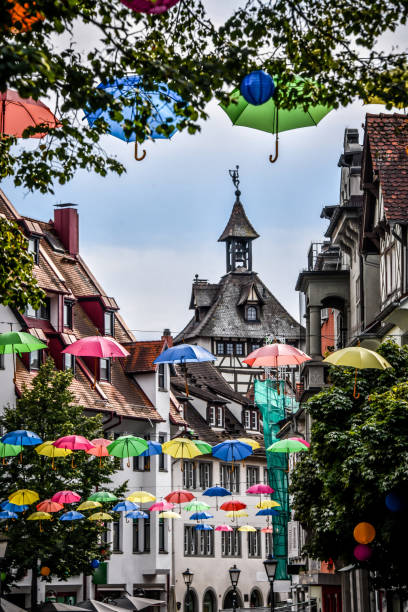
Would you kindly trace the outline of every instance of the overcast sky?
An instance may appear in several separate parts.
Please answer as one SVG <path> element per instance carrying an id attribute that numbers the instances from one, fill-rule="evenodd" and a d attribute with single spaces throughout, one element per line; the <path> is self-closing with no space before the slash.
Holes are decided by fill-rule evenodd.
<path id="1" fill-rule="evenodd" d="M 111 175 L 104 179 L 81 171 L 67 186 L 56 187 L 54 196 L 27 193 L 7 179 L 0 186 L 22 214 L 46 220 L 53 216 L 53 204 L 61 202 L 77 202 L 80 216 L 80 245 L 81 253 L 108 294 L 115 297 L 129 326 L 140 339 L 157 336 L 167 326 L 176 334 L 192 316 L 188 306 L 192 281 L 195 274 L 216 283 L 225 271 L 225 244 L 216 242 L 228 220 L 235 197 L 228 169 L 240 165 L 241 199 L 251 222 L 261 236 L 253 244 L 253 266 L 265 283 L 294 317 L 298 318 L 298 296 L 294 289 L 297 276 L 306 263 L 306 252 L 311 241 L 321 241 L 326 225 L 320 218 L 322 206 L 338 202 L 340 171 L 337 166 L 346 127 L 361 128 L 366 112 L 385 112 L 381 106 L 363 106 L 361 102 L 333 111 L 317 126 L 283 133 L 280 139 L 280 156 L 276 164 L 269 164 L 268 157 L 275 147 L 272 135 L 245 128 L 232 126 L 230 120 L 214 102 L 209 105 L 210 120 L 203 124 L 199 135 L 177 134 L 169 141 L 162 140 L 146 144 L 147 156 L 143 162 L 133 160 L 133 146 L 108 136 L 102 141 L 104 147 L 126 165 L 127 174 L 121 177 Z M 234 4 L 233 0 L 223 0 L 222 7 L 225 11 Z M 207 0 L 215 11 L 220 11 L 218 0 Z"/>

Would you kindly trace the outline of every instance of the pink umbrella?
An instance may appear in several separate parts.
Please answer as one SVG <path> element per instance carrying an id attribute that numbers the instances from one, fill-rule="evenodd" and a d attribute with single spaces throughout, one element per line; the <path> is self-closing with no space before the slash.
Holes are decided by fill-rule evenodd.
<path id="1" fill-rule="evenodd" d="M 99 457 L 99 466 L 103 465 L 102 464 L 102 457 L 110 456 L 108 451 L 107 446 L 113 441 L 102 438 L 98 438 L 91 441 L 93 447 L 86 450 L 86 453 L 95 456 Z"/>
<path id="2" fill-rule="evenodd" d="M 82 357 L 95 357 L 95 368 L 93 388 L 95 387 L 96 383 L 98 358 L 126 357 L 130 353 L 116 341 L 112 338 L 101 336 L 90 336 L 78 340 L 65 348 L 61 353 L 67 353 Z"/>
<path id="3" fill-rule="evenodd" d="M 249 494 L 257 494 L 261 495 L 264 494 L 272 494 L 274 491 L 274 489 L 268 485 L 262 484 L 256 484 L 247 489 L 246 493 Z"/>
<path id="4" fill-rule="evenodd" d="M 65 436 L 58 439 L 52 443 L 55 447 L 64 449 L 75 450 L 80 450 L 87 451 L 90 449 L 94 448 L 94 445 L 88 440 L 85 437 L 77 435 L 68 435 L 70 436 Z M 71 465 L 74 469 L 74 459 L 72 455 L 72 460 Z"/>
<path id="5" fill-rule="evenodd" d="M 174 508 L 174 504 L 170 503 L 166 501 L 159 501 L 161 502 L 157 502 L 150 507 L 149 510 L 152 511 L 165 511 L 170 510 Z"/>
<path id="6" fill-rule="evenodd" d="M 215 527 L 215 531 L 228 532 L 232 532 L 233 530 L 233 528 L 228 525 L 224 524 L 220 525 Z"/>
<path id="7" fill-rule="evenodd" d="M 243 361 L 245 363 L 253 367 L 276 367 L 290 365 L 299 365 L 302 363 L 312 359 L 307 354 L 291 345 L 274 342 L 275 343 L 266 345 L 250 353 Z M 280 393 L 279 384 L 277 384 L 277 392 Z M 278 380 L 278 372 L 277 374 L 277 382 Z"/>
<path id="8" fill-rule="evenodd" d="M 261 529 L 262 534 L 263 533 L 273 533 L 273 528 L 268 526 Z"/>
<path id="9" fill-rule="evenodd" d="M 61 504 L 68 503 L 72 503 L 77 502 L 81 500 L 81 497 L 76 493 L 72 491 L 69 491 L 66 490 L 58 492 L 51 497 L 51 502 L 56 502 Z"/>
<path id="10" fill-rule="evenodd" d="M 292 437 L 294 438 L 289 438 L 298 441 L 302 443 L 308 448 L 310 447 L 310 443 L 305 440 L 305 439 L 297 437 Z"/>
<path id="11" fill-rule="evenodd" d="M 180 0 L 121 0 L 124 5 L 130 8 L 136 12 L 140 12 L 150 14 L 159 14 L 164 12 L 176 4 Z"/>

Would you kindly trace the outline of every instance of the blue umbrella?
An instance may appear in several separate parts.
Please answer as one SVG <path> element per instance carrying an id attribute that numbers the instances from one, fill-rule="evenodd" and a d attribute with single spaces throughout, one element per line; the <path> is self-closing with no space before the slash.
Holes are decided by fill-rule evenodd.
<path id="1" fill-rule="evenodd" d="M 220 443 L 213 447 L 212 454 L 217 458 L 227 462 L 232 462 L 242 460 L 244 459 L 253 453 L 253 450 L 250 445 L 247 444 L 238 440 L 227 440 Z"/>
<path id="2" fill-rule="evenodd" d="M 266 508 L 259 510 L 256 514 L 256 516 L 277 516 L 279 515 L 279 511 L 274 508 Z"/>
<path id="3" fill-rule="evenodd" d="M 147 440 L 148 448 L 144 451 L 138 456 L 146 457 L 155 455 L 162 454 L 162 447 L 160 443 Z"/>
<path id="4" fill-rule="evenodd" d="M 203 492 L 203 495 L 214 497 L 216 497 L 216 510 L 218 510 L 218 497 L 222 497 L 232 495 L 230 491 L 223 487 L 218 486 L 214 486 L 207 489 Z"/>
<path id="5" fill-rule="evenodd" d="M 168 363 L 176 363 L 180 364 L 184 367 L 185 381 L 185 391 L 188 398 L 189 394 L 187 379 L 187 372 L 186 363 L 193 363 L 211 361 L 216 361 L 216 357 L 202 347 L 198 345 L 181 344 L 176 346 L 171 347 L 162 352 L 154 361 L 153 364 Z"/>
<path id="6" fill-rule="evenodd" d="M 135 142 L 135 159 L 141 161 L 146 155 L 145 150 L 140 158 L 137 154 L 137 142 L 135 133 L 127 135 L 124 130 L 124 123 L 127 119 L 132 122 L 149 106 L 151 107 L 151 114 L 147 122 L 147 126 L 150 131 L 150 138 L 155 139 L 169 139 L 178 131 L 175 126 L 169 136 L 162 132 L 161 125 L 173 126 L 177 117 L 174 107 L 174 103 L 183 103 L 182 98 L 164 83 L 157 83 L 157 91 L 144 90 L 142 77 L 134 75 L 115 79 L 114 81 L 106 84 L 100 83 L 97 88 L 103 90 L 115 98 L 123 98 L 132 103 L 123 107 L 120 112 L 123 116 L 122 124 L 110 118 L 110 110 L 99 109 L 93 112 L 84 111 L 88 123 L 92 127 L 96 120 L 102 118 L 108 125 L 110 134 L 127 142 Z"/>
<path id="7" fill-rule="evenodd" d="M 139 505 L 133 502 L 126 500 L 116 504 L 112 509 L 112 511 L 118 512 L 131 511 L 135 511 L 139 509 Z"/>
<path id="8" fill-rule="evenodd" d="M 197 530 L 202 530 L 206 531 L 213 530 L 213 529 L 210 525 L 206 524 L 199 524 L 194 527 Z"/>
<path id="9" fill-rule="evenodd" d="M 38 435 L 33 432 L 26 430 L 17 430 L 15 431 L 9 432 L 2 436 L 0 441 L 4 444 L 10 444 L 20 446 L 34 446 L 42 443 L 42 439 Z"/>
<path id="10" fill-rule="evenodd" d="M 209 514 L 205 512 L 196 512 L 190 516 L 190 520 L 203 520 L 207 519 L 214 518 L 214 516 Z"/>
<path id="11" fill-rule="evenodd" d="M 7 500 L 4 500 L 0 505 L 1 509 L 5 511 L 16 512 L 22 512 L 26 511 L 29 507 L 28 505 L 22 505 L 20 506 L 12 503 Z"/>
<path id="12" fill-rule="evenodd" d="M 70 521 L 79 520 L 86 517 L 82 514 L 82 513 L 74 511 L 68 511 L 70 512 L 66 512 L 59 517 L 60 522 L 61 521 Z"/>
<path id="13" fill-rule="evenodd" d="M 18 516 L 15 512 L 4 510 L 0 512 L 0 519 L 7 519 L 14 518 L 12 519 L 18 518 Z"/>
<path id="14" fill-rule="evenodd" d="M 139 519 L 148 519 L 149 517 L 149 515 L 143 511 L 137 510 L 138 511 L 134 511 L 128 512 L 125 516 L 126 518 Z"/>

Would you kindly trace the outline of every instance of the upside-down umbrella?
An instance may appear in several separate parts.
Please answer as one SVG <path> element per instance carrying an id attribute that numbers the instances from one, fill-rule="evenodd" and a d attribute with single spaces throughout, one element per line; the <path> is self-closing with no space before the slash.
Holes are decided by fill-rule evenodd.
<path id="1" fill-rule="evenodd" d="M 51 497 L 51 501 L 60 503 L 62 504 L 80 502 L 81 498 L 78 494 L 72 491 L 68 490 L 64 490 L 56 493 Z"/>
<path id="2" fill-rule="evenodd" d="M 213 530 L 212 526 L 211 526 L 207 524 L 198 524 L 193 528 L 196 530 L 208 531 Z"/>
<path id="3" fill-rule="evenodd" d="M 276 442 L 270 445 L 267 449 L 267 451 L 272 452 L 283 453 L 304 452 L 309 450 L 303 443 L 291 438 L 286 438 L 288 439 L 283 439 Z"/>
<path id="4" fill-rule="evenodd" d="M 190 439 L 184 438 L 176 438 L 165 442 L 162 446 L 162 452 L 171 456 L 177 459 L 181 459 L 181 471 L 183 471 L 183 465 L 184 459 L 191 459 L 196 457 L 202 454 L 198 448 Z"/>
<path id="5" fill-rule="evenodd" d="M 78 511 L 88 510 L 97 508 L 102 507 L 101 503 L 97 501 L 85 501 L 80 504 L 77 508 Z"/>
<path id="6" fill-rule="evenodd" d="M 20 447 L 20 462 L 22 462 L 22 454 L 23 446 L 36 446 L 42 443 L 42 439 L 35 433 L 31 431 L 27 430 L 14 430 L 16 431 L 9 432 L 2 436 L 1 443 Z"/>
<path id="7" fill-rule="evenodd" d="M 202 512 L 210 509 L 210 506 L 207 504 L 198 500 L 194 500 L 189 503 L 183 507 L 183 510 L 190 512 Z"/>
<path id="8" fill-rule="evenodd" d="M 212 451 L 212 446 L 208 443 L 204 441 L 200 440 L 193 440 L 193 442 L 197 447 L 201 453 L 202 454 L 210 454 Z"/>
<path id="9" fill-rule="evenodd" d="M 230 526 L 225 524 L 223 524 L 215 527 L 215 531 L 226 532 L 232 532 L 233 530 L 234 529 Z"/>
<path id="10" fill-rule="evenodd" d="M 23 98 L 14 90 L 7 89 L 5 92 L 0 92 L 0 134 L 10 136 L 17 138 L 22 138 L 24 132 L 27 128 L 38 127 L 54 128 L 60 125 L 57 119 L 46 105 L 39 101 L 31 98 Z M 47 132 L 39 132 L 34 134 L 30 134 L 30 138 L 41 138 L 45 136 Z M 12 332 L 10 334 L 20 334 L 23 332 Z M 16 344 L 19 342 L 13 342 L 12 344 Z M 24 334 L 28 336 L 31 334 Z M 44 348 L 44 346 L 38 348 Z"/>
<path id="11" fill-rule="evenodd" d="M 85 116 L 91 128 L 98 119 L 103 119 L 108 125 L 110 134 L 126 142 L 135 142 L 135 160 L 142 161 L 146 155 L 146 151 L 138 158 L 137 137 L 134 131 L 130 134 L 124 131 L 125 121 L 133 122 L 145 112 L 149 106 L 151 113 L 147 121 L 147 127 L 150 132 L 150 139 L 170 139 L 178 130 L 174 124 L 177 115 L 173 105 L 183 103 L 182 98 L 164 83 L 156 83 L 157 91 L 148 90 L 143 87 L 143 78 L 136 75 L 130 75 L 122 78 L 118 78 L 111 82 L 99 84 L 97 88 L 106 92 L 116 99 L 123 98 L 129 103 L 120 110 L 123 117 L 122 124 L 110 117 L 111 109 L 104 110 L 100 109 L 93 112 L 85 111 Z M 172 132 L 167 135 L 162 127 L 172 125 Z"/>
<path id="12" fill-rule="evenodd" d="M 256 504 L 256 508 L 261 509 L 272 508 L 280 506 L 280 505 L 281 504 L 274 500 L 266 499 L 268 500 L 263 500 Z"/>
<path id="13" fill-rule="evenodd" d="M 160 513 L 159 513 L 158 517 L 160 518 L 173 519 L 181 519 L 182 517 L 179 513 L 172 511 L 164 511 Z"/>
<path id="14" fill-rule="evenodd" d="M 333 365 L 340 366 L 351 367 L 355 369 L 355 379 L 354 384 L 353 395 L 357 400 L 360 394 L 356 392 L 357 382 L 357 375 L 358 369 L 380 369 L 384 370 L 392 367 L 390 363 L 377 352 L 359 346 L 349 347 L 333 352 L 322 361 Z"/>
<path id="15" fill-rule="evenodd" d="M 37 504 L 36 508 L 38 512 L 39 511 L 40 511 L 48 513 L 52 513 L 57 512 L 63 509 L 64 508 L 63 504 L 57 502 L 53 502 L 51 499 L 47 499 Z"/>
<path id="16" fill-rule="evenodd" d="M 112 509 L 112 511 L 117 512 L 122 512 L 135 511 L 139 509 L 139 506 L 135 503 L 128 500 L 127 500 L 117 503 Z"/>
<path id="17" fill-rule="evenodd" d="M 171 510 L 174 508 L 174 504 L 167 501 L 161 501 L 154 503 L 149 509 L 149 511 L 164 511 Z"/>
<path id="18" fill-rule="evenodd" d="M 276 139 L 275 156 L 269 155 L 270 162 L 274 163 L 278 157 L 278 147 L 279 133 L 294 129 L 311 126 L 316 126 L 334 107 L 318 104 L 310 105 L 307 111 L 304 110 L 304 103 L 299 103 L 294 109 L 279 108 L 279 78 L 273 76 L 276 86 L 275 95 L 262 105 L 253 105 L 248 103 L 237 88 L 230 95 L 230 102 L 227 106 L 220 104 L 221 108 L 225 111 L 234 125 L 243 126 L 275 134 Z M 295 77 L 289 88 L 300 91 L 309 86 L 311 82 L 307 82 L 299 77 Z"/>
<path id="19" fill-rule="evenodd" d="M 110 502 L 117 501 L 118 497 L 111 492 L 109 491 L 98 491 L 90 495 L 87 499 L 87 501 L 106 502 Z"/>
<path id="20" fill-rule="evenodd" d="M 136 12 L 151 14 L 160 14 L 167 11 L 170 8 L 179 2 L 179 0 L 120 0 L 124 5 Z"/>
<path id="21" fill-rule="evenodd" d="M 228 511 L 236 511 L 244 509 L 247 507 L 246 504 L 238 500 L 230 500 L 228 501 L 223 503 L 220 507 L 221 510 Z"/>
<path id="22" fill-rule="evenodd" d="M 52 515 L 46 512 L 35 512 L 33 513 L 27 517 L 27 520 L 33 521 L 37 521 L 37 519 L 40 523 L 40 532 L 44 531 L 43 530 L 42 525 L 42 521 L 45 520 L 50 520 L 52 519 Z"/>
<path id="23" fill-rule="evenodd" d="M 192 520 L 198 520 L 196 521 L 202 520 L 206 520 L 212 518 L 214 518 L 214 516 L 205 512 L 195 512 L 189 517 L 191 521 Z"/>
<path id="24" fill-rule="evenodd" d="M 53 441 L 46 441 L 41 444 L 34 449 L 40 455 L 46 456 L 52 458 L 52 469 L 55 470 L 55 457 L 65 457 L 72 453 L 72 450 L 64 448 L 59 448 L 53 445 Z"/>
<path id="25" fill-rule="evenodd" d="M 154 364 L 164 363 L 173 364 L 181 364 L 185 377 L 185 391 L 188 398 L 189 392 L 187 380 L 187 370 L 186 363 L 197 363 L 211 361 L 216 361 L 216 357 L 204 348 L 198 345 L 181 344 L 169 348 L 165 350 L 154 360 Z"/>
<path id="26" fill-rule="evenodd" d="M 99 465 L 101 468 L 102 462 L 102 457 L 109 456 L 109 452 L 107 448 L 112 441 L 102 438 L 92 439 L 91 441 L 93 448 L 88 449 L 85 453 L 98 457 L 99 459 Z"/>
<path id="27" fill-rule="evenodd" d="M 253 439 L 249 438 L 238 438 L 239 441 L 249 445 L 252 449 L 253 451 L 258 449 L 262 447 L 261 446 L 260 443 Z"/>
<path id="28" fill-rule="evenodd" d="M 146 469 L 150 469 L 150 457 L 156 455 L 162 454 L 162 447 L 161 443 L 148 440 L 147 441 L 148 448 L 139 455 L 142 457 L 148 457 L 148 459 L 146 463 L 145 462 L 146 468 Z"/>
<path id="29" fill-rule="evenodd" d="M 233 494 L 230 491 L 223 487 L 218 486 L 214 486 L 207 489 L 203 492 L 203 495 L 213 497 L 217 498 L 216 499 L 216 510 L 218 510 L 218 497 L 220 497 L 229 496 Z"/>
<path id="30" fill-rule="evenodd" d="M 128 458 L 127 467 L 130 467 L 130 462 L 129 458 L 133 456 L 139 456 L 143 452 L 148 449 L 148 445 L 146 439 L 131 435 L 125 435 L 117 438 L 117 439 L 110 443 L 107 449 L 110 455 L 121 458 Z"/>
<path id="31" fill-rule="evenodd" d="M 157 498 L 152 494 L 148 492 L 144 491 L 136 491 L 132 493 L 131 493 L 126 499 L 133 502 L 142 504 L 145 503 L 154 502 Z"/>
<path id="32" fill-rule="evenodd" d="M 126 518 L 139 519 L 148 519 L 149 517 L 149 515 L 145 512 L 138 510 L 136 511 L 132 511 L 126 514 L 125 516 Z"/>
<path id="33" fill-rule="evenodd" d="M 251 446 L 245 443 L 238 440 L 227 440 L 214 446 L 212 452 L 213 456 L 223 461 L 232 463 L 232 471 L 234 468 L 234 462 L 238 461 L 243 460 L 247 457 L 253 453 Z"/>
<path id="34" fill-rule="evenodd" d="M 11 457 L 16 456 L 21 453 L 20 452 L 21 447 L 16 445 L 9 444 L 5 444 L 0 442 L 0 456 L 2 460 L 3 465 L 6 465 L 5 457 Z"/>
<path id="35" fill-rule="evenodd" d="M 23 505 L 30 505 L 39 499 L 39 495 L 34 491 L 26 489 L 21 489 L 9 495 L 8 499 L 11 503 L 22 506 Z"/>
<path id="36" fill-rule="evenodd" d="M 93 514 L 88 517 L 88 520 L 97 521 L 112 521 L 113 517 L 109 514 L 104 512 L 98 512 Z"/>
<path id="37" fill-rule="evenodd" d="M 61 515 L 59 518 L 60 521 L 70 521 L 79 520 L 85 518 L 85 517 L 82 513 L 75 511 L 68 511 Z"/>
<path id="38" fill-rule="evenodd" d="M 20 505 L 14 504 L 8 501 L 8 500 L 4 500 L 0 505 L 1 510 L 13 512 L 17 513 L 21 512 L 25 512 L 29 507 L 29 505 Z"/>
<path id="39" fill-rule="evenodd" d="M 239 526 L 238 531 L 243 532 L 256 532 L 256 528 L 250 525 L 244 525 L 240 527 Z"/>
<path id="40" fill-rule="evenodd" d="M 86 451 L 94 447 L 93 446 L 92 443 L 84 437 L 79 435 L 68 435 L 59 438 L 51 444 L 57 448 L 68 450 L 79 450 Z M 74 456 L 72 456 L 71 467 L 75 469 L 74 460 Z"/>

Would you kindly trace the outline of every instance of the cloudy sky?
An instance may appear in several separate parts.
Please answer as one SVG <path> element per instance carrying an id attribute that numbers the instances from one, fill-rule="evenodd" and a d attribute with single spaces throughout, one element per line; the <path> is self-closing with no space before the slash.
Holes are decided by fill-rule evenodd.
<path id="1" fill-rule="evenodd" d="M 310 242 L 321 240 L 326 224 L 319 216 L 323 205 L 338 203 L 340 170 L 337 166 L 346 127 L 359 128 L 361 136 L 365 112 L 384 112 L 384 107 L 363 105 L 358 101 L 348 107 L 333 111 L 316 127 L 286 132 L 281 135 L 279 161 L 273 165 L 267 160 L 274 147 L 273 136 L 233 125 L 216 103 L 210 103 L 208 110 L 210 117 L 198 135 L 176 134 L 172 140 L 146 144 L 147 156 L 143 162 L 133 160 L 133 146 L 108 136 L 104 138 L 103 146 L 126 164 L 127 174 L 121 177 L 111 175 L 104 179 L 81 171 L 67 186 L 56 187 L 55 196 L 26 193 L 23 189 L 14 187 L 11 181 L 3 181 L 1 187 L 22 214 L 46 220 L 53 216 L 53 203 L 77 202 L 80 216 L 80 251 L 109 295 L 115 297 L 129 326 L 140 339 L 157 336 L 167 326 L 176 334 L 191 317 L 188 307 L 192 281 L 195 273 L 215 283 L 225 271 L 225 245 L 216 242 L 229 217 L 235 196 L 228 170 L 238 164 L 240 169 L 242 200 L 249 218 L 261 237 L 254 244 L 253 266 L 267 285 L 293 316 L 298 317 L 298 296 L 294 289 L 297 276 L 306 263 L 306 253 Z M 207 0 L 218 17 L 222 18 L 217 0 Z M 233 0 L 223 0 L 222 6 L 225 11 L 234 4 Z"/>

